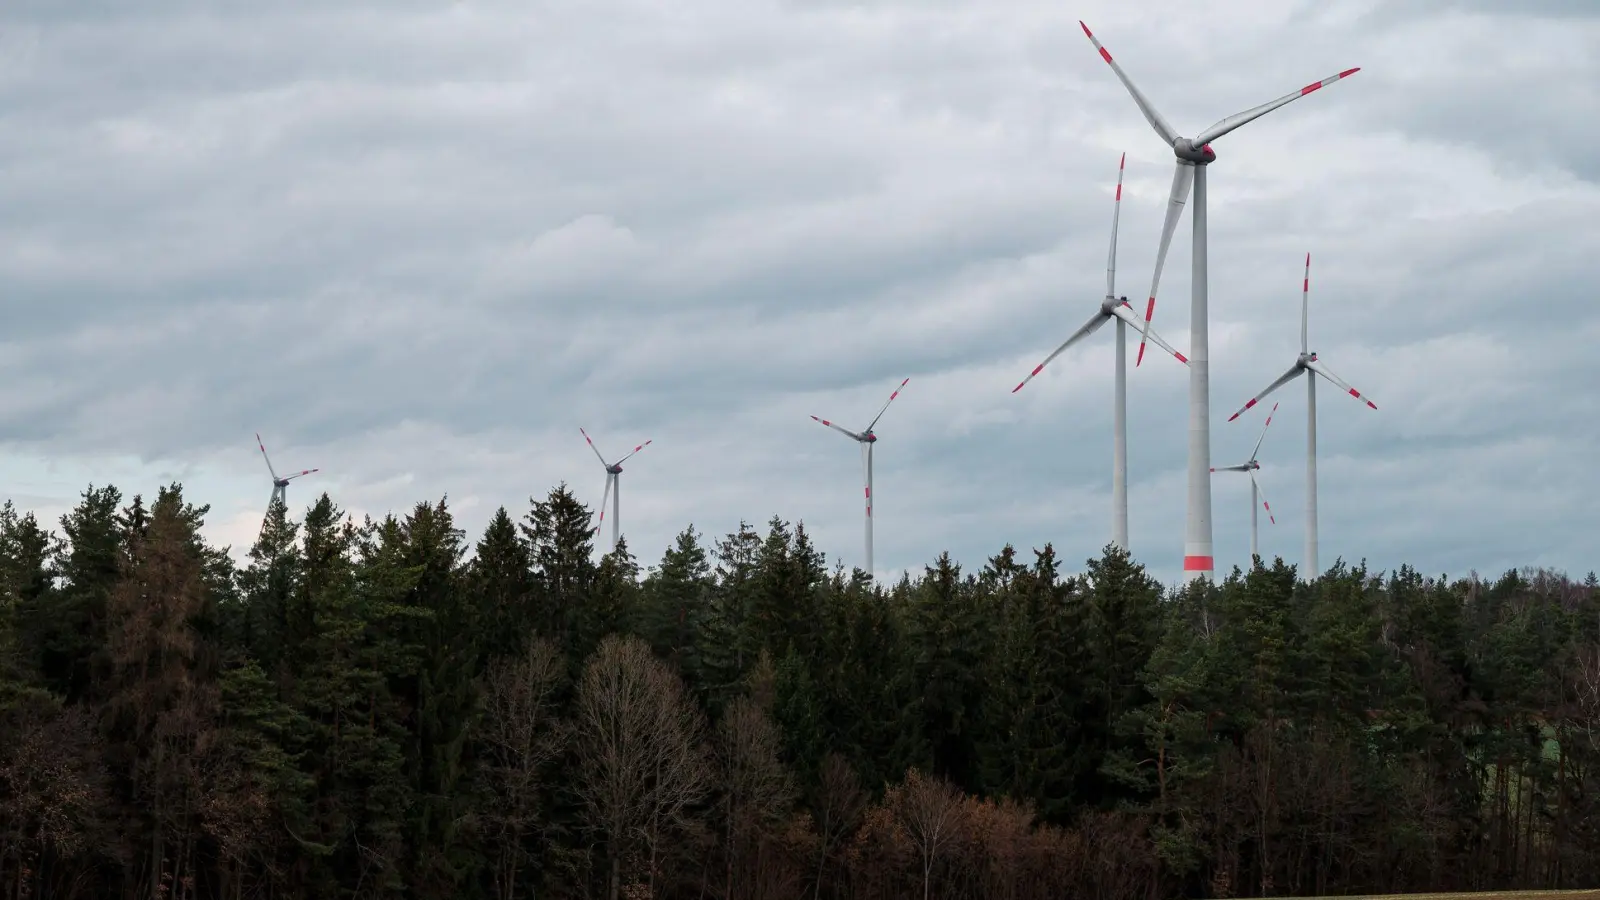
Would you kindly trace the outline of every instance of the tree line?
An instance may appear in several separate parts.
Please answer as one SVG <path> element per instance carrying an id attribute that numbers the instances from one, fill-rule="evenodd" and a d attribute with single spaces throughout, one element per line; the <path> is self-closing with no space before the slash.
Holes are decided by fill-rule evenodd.
<path id="1" fill-rule="evenodd" d="M 561 485 L 516 518 L 502 507 L 471 545 L 443 500 L 359 524 L 323 495 L 296 522 L 276 503 L 242 564 L 200 536 L 205 514 L 174 483 L 150 501 L 91 486 L 54 531 L 9 503 L 0 509 L 0 898 L 808 898 L 1229 897 L 1600 885 L 1600 583 L 1535 570 L 1452 579 L 1339 565 L 1308 585 L 1282 560 L 1168 591 L 1114 546 L 1069 575 L 1050 545 L 1023 555 L 1008 545 L 972 572 L 945 555 L 889 586 L 827 563 L 802 526 L 775 518 L 711 541 L 689 527 L 647 572 L 624 545 L 595 561 L 592 514 Z"/>

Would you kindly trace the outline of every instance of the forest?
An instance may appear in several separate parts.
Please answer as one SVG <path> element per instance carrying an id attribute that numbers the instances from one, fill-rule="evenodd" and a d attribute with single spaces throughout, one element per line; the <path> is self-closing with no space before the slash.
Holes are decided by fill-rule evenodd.
<path id="1" fill-rule="evenodd" d="M 54 528 L 8 502 L 0 511 L 0 898 L 259 898 L 1088 898 L 1242 897 L 1600 885 L 1600 582 L 1536 570 L 1451 577 L 1338 564 L 1309 584 L 1281 560 L 1168 590 L 1111 546 L 1075 573 L 1050 545 L 960 565 L 946 554 L 889 586 L 829 563 L 802 526 L 778 519 L 716 538 L 685 529 L 654 565 L 642 565 L 626 545 L 597 557 L 591 512 L 560 485 L 519 514 L 501 508 L 474 543 L 456 524 L 445 499 L 359 523 L 323 494 L 297 521 L 274 502 L 255 546 L 239 559 L 201 537 L 207 510 L 169 484 L 151 500 L 92 485 Z"/>

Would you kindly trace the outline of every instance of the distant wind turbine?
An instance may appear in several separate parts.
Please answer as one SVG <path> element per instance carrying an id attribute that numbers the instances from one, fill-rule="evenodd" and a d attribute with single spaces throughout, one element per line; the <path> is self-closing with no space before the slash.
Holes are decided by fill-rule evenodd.
<path id="1" fill-rule="evenodd" d="M 1252 489 L 1251 496 L 1251 520 L 1250 549 L 1253 566 L 1255 558 L 1259 556 L 1258 539 L 1258 504 L 1269 513 L 1269 521 L 1275 525 L 1275 519 L 1268 503 L 1256 480 L 1255 473 L 1260 467 L 1257 456 L 1278 404 L 1275 403 L 1267 418 L 1257 442 L 1248 460 L 1242 464 L 1211 469 L 1212 472 L 1225 471 L 1240 471 L 1249 474 Z"/>
<path id="2" fill-rule="evenodd" d="M 267 465 L 273 481 L 273 490 L 269 504 L 274 501 L 281 501 L 287 506 L 286 490 L 289 484 L 293 479 L 319 471 L 318 468 L 307 469 L 284 477 L 278 476 L 270 461 L 259 433 L 256 433 L 259 448 Z"/>
<path id="3" fill-rule="evenodd" d="M 1315 375 L 1319 375 L 1374 410 L 1376 405 L 1320 362 L 1317 354 L 1308 350 L 1308 321 L 1310 253 L 1305 259 L 1305 276 L 1303 281 L 1300 352 L 1293 366 L 1231 416 L 1228 421 L 1233 421 L 1265 397 L 1302 374 L 1306 374 L 1307 394 L 1307 454 L 1305 542 L 1303 578 L 1312 582 L 1322 574 L 1318 564 L 1318 527 L 1317 523 L 1316 410 Z"/>
<path id="4" fill-rule="evenodd" d="M 613 529 L 611 551 L 615 552 L 620 539 L 620 476 L 623 470 L 621 464 L 653 442 L 648 440 L 637 446 L 629 453 L 612 463 L 608 463 L 586 432 L 580 426 L 580 432 L 607 472 L 604 494 L 599 508 L 600 513 L 595 532 L 597 536 L 603 527 L 606 502 L 610 498 L 613 508 Z"/>
<path id="5" fill-rule="evenodd" d="M 814 420 L 847 436 L 858 442 L 862 449 L 865 481 L 865 570 L 869 577 L 873 574 L 873 495 L 872 491 L 873 477 L 872 459 L 873 447 L 878 438 L 872 430 L 889 406 L 909 381 L 907 376 L 892 393 L 890 397 L 866 429 L 859 433 L 848 430 L 832 422 L 813 415 Z"/>
<path id="6" fill-rule="evenodd" d="M 1114 284 L 1125 153 L 1119 165 L 1107 268 L 1107 291 L 1099 307 L 1090 320 L 1038 365 L 1012 392 L 1019 391 L 1051 362 L 1074 344 L 1093 333 L 1111 319 L 1116 319 L 1114 413 L 1113 506 L 1113 544 L 1124 550 L 1128 549 L 1126 390 L 1126 329 L 1130 324 L 1136 329 L 1143 329 L 1146 336 L 1175 357 L 1180 362 L 1187 364 L 1187 358 L 1152 331 L 1137 316 L 1126 297 L 1117 297 Z"/>

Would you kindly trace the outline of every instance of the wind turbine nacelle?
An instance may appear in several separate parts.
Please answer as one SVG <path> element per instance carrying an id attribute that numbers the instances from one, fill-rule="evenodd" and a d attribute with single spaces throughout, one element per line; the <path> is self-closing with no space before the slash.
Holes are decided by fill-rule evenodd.
<path id="1" fill-rule="evenodd" d="M 868 432 L 863 436 L 866 443 L 875 443 L 878 439 L 876 435 L 871 432 Z"/>
<path id="2" fill-rule="evenodd" d="M 1210 144 L 1205 144 L 1198 148 L 1193 147 L 1190 141 L 1180 138 L 1174 145 L 1175 154 L 1180 159 L 1199 165 L 1205 165 L 1216 160 L 1216 156 Z"/>

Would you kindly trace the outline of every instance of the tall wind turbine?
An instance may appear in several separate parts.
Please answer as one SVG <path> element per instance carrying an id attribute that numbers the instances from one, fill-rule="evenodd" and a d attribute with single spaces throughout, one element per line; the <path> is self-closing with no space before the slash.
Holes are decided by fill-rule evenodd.
<path id="1" fill-rule="evenodd" d="M 873 446 L 878 439 L 872 430 L 889 406 L 909 381 L 908 376 L 897 387 L 866 429 L 859 433 L 848 430 L 832 422 L 813 415 L 814 420 L 847 436 L 861 444 L 864 470 L 865 500 L 865 570 L 869 577 L 873 574 L 873 533 L 872 458 Z"/>
<path id="2" fill-rule="evenodd" d="M 1256 480 L 1255 473 L 1260 467 L 1257 456 L 1278 404 L 1275 403 L 1267 418 L 1257 442 L 1248 460 L 1242 464 L 1211 469 L 1212 472 L 1223 471 L 1240 471 L 1249 474 L 1252 489 L 1251 498 L 1251 520 L 1250 549 L 1252 561 L 1259 556 L 1258 541 L 1258 504 L 1269 513 L 1269 521 L 1275 525 L 1275 518 L 1271 512 L 1270 507 Z"/>
<path id="3" fill-rule="evenodd" d="M 1184 566 L 1185 580 L 1210 575 L 1214 569 L 1211 509 L 1209 407 L 1209 382 L 1206 167 L 1216 159 L 1211 142 L 1263 115 L 1360 70 L 1354 67 L 1257 107 L 1222 119 L 1193 138 L 1181 137 L 1132 82 L 1081 20 L 1080 26 L 1130 94 L 1151 126 L 1178 157 L 1168 207 L 1157 255 L 1143 331 L 1147 336 L 1158 286 L 1171 238 L 1192 186 L 1194 192 L 1190 361 L 1190 411 L 1188 453 L 1188 492 Z M 1144 344 L 1142 339 L 1136 365 L 1143 360 Z"/>
<path id="4" fill-rule="evenodd" d="M 1305 543 L 1303 575 L 1307 581 L 1314 581 L 1321 573 L 1318 563 L 1316 432 L 1316 412 L 1315 375 L 1319 375 L 1373 409 L 1378 409 L 1374 403 L 1322 364 L 1317 354 L 1308 350 L 1308 314 L 1310 253 L 1305 261 L 1305 276 L 1303 281 L 1300 352 L 1293 366 L 1231 416 L 1228 421 L 1233 421 L 1265 397 L 1302 374 L 1306 374 L 1307 398 L 1307 454 Z"/>
<path id="5" fill-rule="evenodd" d="M 603 527 L 607 498 L 611 500 L 613 517 L 612 552 L 614 552 L 620 539 L 620 476 L 623 470 L 621 464 L 652 443 L 650 439 L 637 446 L 629 453 L 612 463 L 608 464 L 588 434 L 580 426 L 580 432 L 605 469 L 606 477 L 605 491 L 599 508 L 601 512 L 594 532 L 598 535 Z"/>
<path id="6" fill-rule="evenodd" d="M 1116 319 L 1116 336 L 1114 410 L 1113 507 L 1113 544 L 1124 550 L 1128 549 L 1127 474 L 1126 441 L 1126 327 L 1131 324 L 1135 329 L 1142 329 L 1147 336 L 1181 362 L 1187 363 L 1186 357 L 1172 347 L 1141 322 L 1126 298 L 1116 296 L 1114 283 L 1125 152 L 1119 166 L 1107 269 L 1107 291 L 1099 307 L 1088 322 L 1056 349 L 1013 389 L 1013 393 L 1019 391 L 1051 362 L 1074 344 L 1096 331 L 1109 320 Z"/>
<path id="7" fill-rule="evenodd" d="M 273 481 L 273 489 L 270 502 L 281 500 L 287 506 L 286 491 L 290 481 L 296 478 L 320 471 L 316 468 L 305 470 L 283 477 L 278 476 L 270 461 L 259 433 L 256 433 L 259 448 L 266 462 Z"/>

